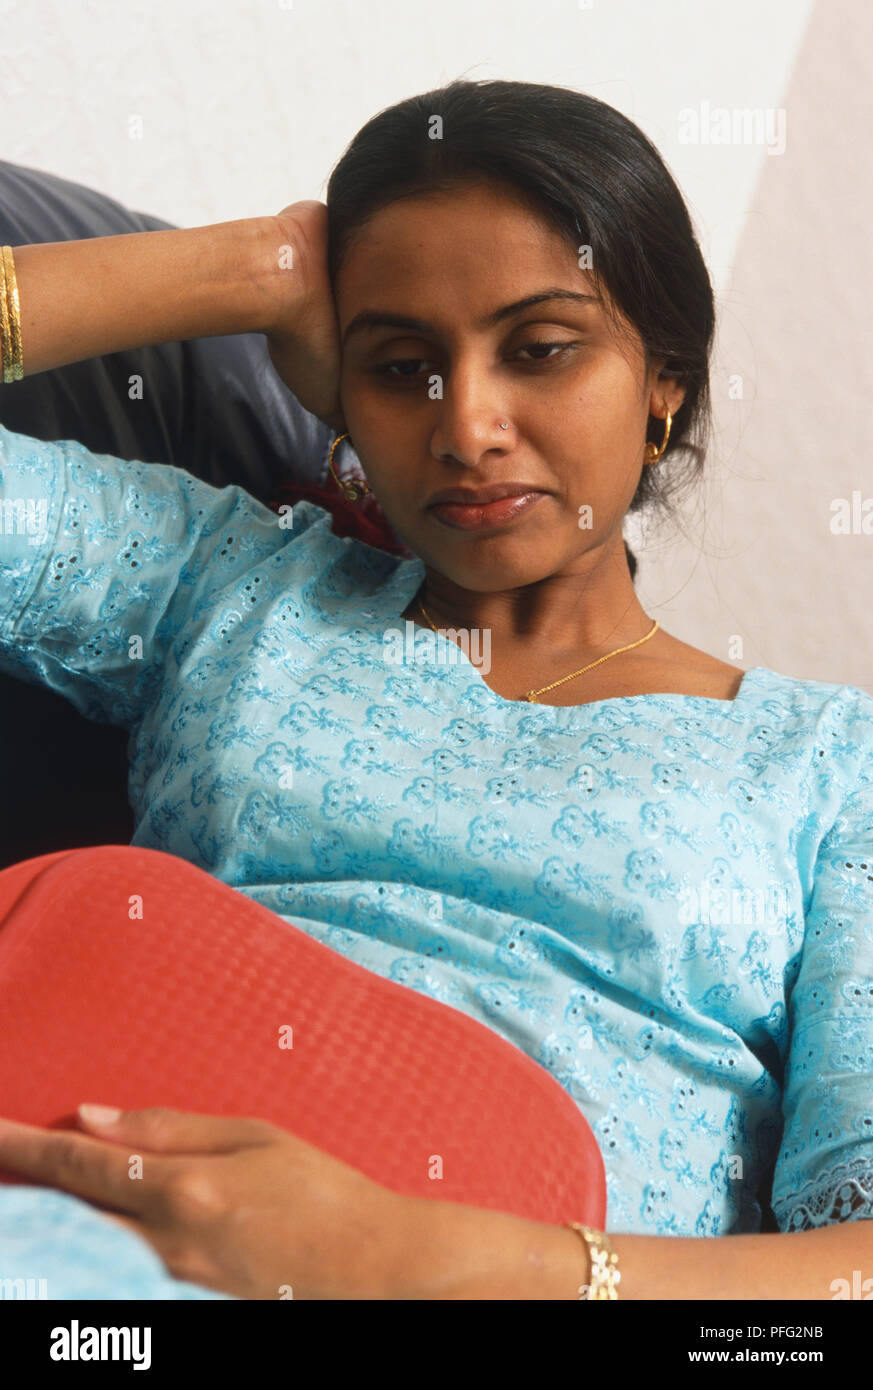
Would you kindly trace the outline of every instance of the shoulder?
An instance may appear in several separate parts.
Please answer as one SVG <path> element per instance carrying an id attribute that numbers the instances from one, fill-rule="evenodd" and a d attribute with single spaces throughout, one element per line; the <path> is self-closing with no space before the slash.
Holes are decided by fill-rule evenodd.
<path id="1" fill-rule="evenodd" d="M 333 530 L 334 516 L 329 510 L 309 500 L 292 503 L 289 515 L 279 521 L 286 541 L 279 553 L 291 571 L 302 570 L 315 592 L 331 596 L 331 612 L 336 613 L 336 599 L 339 594 L 357 612 L 362 601 L 371 598 L 392 582 L 398 571 L 410 563 L 407 559 L 353 536 L 340 536 Z"/>
<path id="2" fill-rule="evenodd" d="M 658 679 L 679 686 L 685 694 L 715 699 L 734 700 L 746 671 L 719 659 L 678 639 L 661 629 L 657 635 L 657 644 L 653 640 L 648 658 L 659 670 Z"/>
<path id="3" fill-rule="evenodd" d="M 791 743 L 798 752 L 805 747 L 822 777 L 834 772 L 840 778 L 853 780 L 873 758 L 873 697 L 857 686 L 833 681 L 796 677 L 764 667 L 753 667 L 743 687 L 742 704 L 744 711 L 772 730 L 775 737 Z"/>
<path id="4" fill-rule="evenodd" d="M 869 742 L 873 739 L 873 696 L 858 686 L 841 682 L 792 676 L 764 666 L 754 666 L 743 670 L 664 633 L 665 643 L 662 649 L 663 659 L 671 661 L 676 670 L 681 670 L 689 686 L 700 687 L 694 693 L 729 699 L 737 695 L 747 676 L 751 678 L 743 692 L 746 699 L 752 699 L 752 690 L 764 710 L 774 715 L 794 713 L 803 720 L 821 721 L 837 729 L 851 725 L 855 736 Z"/>
<path id="5" fill-rule="evenodd" d="M 786 765 L 795 769 L 808 795 L 807 829 L 818 834 L 842 834 L 862 827 L 866 850 L 873 846 L 873 697 L 859 687 L 850 684 L 792 677 L 764 668 L 755 668 L 754 704 L 752 708 L 756 722 L 766 726 L 769 750 Z"/>
<path id="6" fill-rule="evenodd" d="M 848 738 L 860 740 L 869 745 L 873 737 L 873 697 L 863 689 L 852 684 L 809 678 L 796 677 L 764 667 L 755 667 L 762 700 L 769 703 L 774 711 L 780 707 L 814 721 L 820 733 L 830 733 L 833 738 L 843 734 Z"/>

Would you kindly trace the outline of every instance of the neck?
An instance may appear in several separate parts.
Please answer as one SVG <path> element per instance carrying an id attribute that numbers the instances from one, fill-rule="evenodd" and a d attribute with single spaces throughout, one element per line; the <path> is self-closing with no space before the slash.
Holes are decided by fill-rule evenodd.
<path id="1" fill-rule="evenodd" d="M 436 627 L 491 630 L 495 644 L 546 647 L 554 654 L 590 652 L 592 658 L 646 635 L 654 622 L 645 612 L 634 589 L 623 545 L 607 556 L 588 554 L 575 561 L 573 566 L 539 581 L 512 588 L 487 592 L 463 587 L 428 565 L 419 595 Z"/>

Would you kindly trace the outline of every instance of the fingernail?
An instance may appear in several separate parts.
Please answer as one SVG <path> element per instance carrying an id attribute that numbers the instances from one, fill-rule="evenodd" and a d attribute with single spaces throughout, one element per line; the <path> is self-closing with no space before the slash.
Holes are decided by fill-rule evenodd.
<path id="1" fill-rule="evenodd" d="M 119 1109 L 96 1104 L 85 1103 L 78 1106 L 78 1113 L 88 1124 L 107 1125 L 117 1122 L 123 1112 Z"/>

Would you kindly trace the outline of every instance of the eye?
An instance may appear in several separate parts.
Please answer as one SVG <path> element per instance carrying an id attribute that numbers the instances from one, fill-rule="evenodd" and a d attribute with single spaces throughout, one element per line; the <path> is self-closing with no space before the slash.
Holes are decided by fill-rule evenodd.
<path id="1" fill-rule="evenodd" d="M 415 368 L 428 359 L 414 358 L 396 359 L 378 365 L 373 369 L 375 373 L 393 382 L 404 381 L 416 381 L 417 371 L 401 370 L 405 368 Z M 401 369 L 398 374 L 393 373 L 395 368 Z M 437 369 L 433 368 L 431 373 Z"/>
<path id="2" fill-rule="evenodd" d="M 541 355 L 535 355 L 530 361 L 544 361 L 557 360 L 550 355 L 554 352 L 560 353 L 571 350 L 578 344 L 563 341 L 557 342 L 552 342 L 537 340 L 528 343 L 518 350 L 519 354 L 525 352 L 533 352 Z M 548 356 L 540 351 L 547 350 Z"/>
<path id="3" fill-rule="evenodd" d="M 514 358 L 531 363 L 557 362 L 566 354 L 576 349 L 580 345 L 576 342 L 535 340 L 525 344 L 511 355 L 510 360 Z M 377 365 L 372 369 L 375 374 L 394 383 L 404 383 L 415 384 L 423 364 L 430 367 L 429 376 L 438 370 L 434 364 L 430 364 L 428 359 L 418 358 L 405 359 L 394 359 Z M 522 356 L 526 352 L 534 355 L 526 359 Z"/>
<path id="4" fill-rule="evenodd" d="M 439 368 L 426 357 L 393 357 L 392 361 L 383 361 L 372 368 L 374 374 L 395 386 L 417 386 L 424 379 L 439 372 Z M 534 339 L 510 353 L 509 360 L 523 361 L 528 366 L 536 366 L 562 362 L 567 353 L 574 352 L 580 344 L 576 342 L 547 342 L 542 339 Z M 523 353 L 531 353 L 531 357 L 523 357 Z"/>

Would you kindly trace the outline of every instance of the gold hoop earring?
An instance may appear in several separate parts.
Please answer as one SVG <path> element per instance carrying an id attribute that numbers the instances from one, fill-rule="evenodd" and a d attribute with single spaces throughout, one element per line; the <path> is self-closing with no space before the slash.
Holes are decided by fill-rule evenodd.
<path id="1" fill-rule="evenodd" d="M 347 433 L 338 436 L 331 447 L 329 457 L 329 472 L 334 478 L 344 497 L 351 502 L 359 502 L 363 496 L 373 492 L 365 480 L 347 483 L 339 478 L 333 466 L 334 453 L 342 440 L 351 436 Z"/>
<path id="2" fill-rule="evenodd" d="M 661 457 L 665 451 L 670 434 L 672 421 L 672 417 L 668 409 L 666 415 L 666 423 L 664 435 L 662 443 L 658 450 L 652 442 L 646 442 L 644 453 L 644 461 L 646 465 L 651 465 L 657 462 Z"/>

